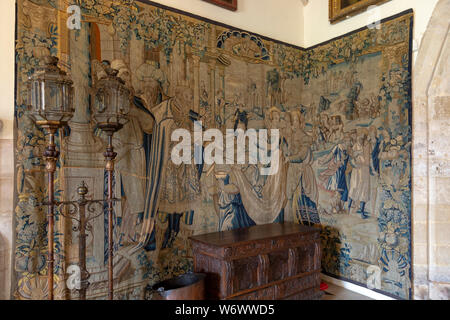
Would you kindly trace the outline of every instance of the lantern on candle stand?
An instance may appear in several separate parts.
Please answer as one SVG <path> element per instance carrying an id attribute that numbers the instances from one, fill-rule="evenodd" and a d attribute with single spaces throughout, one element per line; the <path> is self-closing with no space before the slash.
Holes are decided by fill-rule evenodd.
<path id="1" fill-rule="evenodd" d="M 47 204 L 48 234 L 48 257 L 47 261 L 48 269 L 48 280 L 49 300 L 53 300 L 54 296 L 53 274 L 54 272 L 54 255 L 53 251 L 54 243 L 54 209 L 55 205 L 54 192 L 54 175 L 59 154 L 55 144 L 55 137 L 56 131 L 60 128 L 65 127 L 74 114 L 73 101 L 73 83 L 69 76 L 62 70 L 58 66 L 58 57 L 48 56 L 43 59 L 43 65 L 38 68 L 29 78 L 28 84 L 29 102 L 30 103 L 28 112 L 38 126 L 44 128 L 48 135 L 48 142 L 43 155 L 46 162 L 46 168 L 48 184 L 48 200 Z"/>
<path id="2" fill-rule="evenodd" d="M 52 56 L 48 56 L 44 58 L 44 64 L 35 71 L 29 78 L 28 85 L 29 90 L 30 114 L 34 119 L 36 124 L 45 128 L 52 127 L 57 129 L 67 125 L 67 123 L 72 117 L 74 113 L 73 104 L 73 83 L 69 76 L 62 70 L 58 66 L 59 58 Z"/>
<path id="3" fill-rule="evenodd" d="M 130 107 L 130 91 L 126 86 L 124 81 L 117 76 L 118 71 L 113 69 L 109 66 L 105 66 L 106 73 L 104 75 L 97 83 L 95 90 L 95 95 L 93 115 L 94 120 L 99 128 L 107 134 L 108 136 L 121 129 L 126 122 L 128 122 L 128 115 Z"/>
<path id="4" fill-rule="evenodd" d="M 125 123 L 128 122 L 128 115 L 130 107 L 130 91 L 126 86 L 124 81 L 118 77 L 118 71 L 113 69 L 109 66 L 105 66 L 105 73 L 102 78 L 98 81 L 95 89 L 93 118 L 97 125 L 106 135 L 108 139 L 108 145 L 104 154 L 106 162 L 106 168 L 108 179 L 108 271 L 109 299 L 113 300 L 113 206 L 113 202 L 117 200 L 113 198 L 112 181 L 114 169 L 114 161 L 117 155 L 113 148 L 112 141 L 113 134 L 122 128 Z"/>

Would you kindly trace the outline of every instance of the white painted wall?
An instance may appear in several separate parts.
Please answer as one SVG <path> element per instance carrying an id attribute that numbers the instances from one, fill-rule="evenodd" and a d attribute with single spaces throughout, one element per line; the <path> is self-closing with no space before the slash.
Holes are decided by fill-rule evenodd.
<path id="1" fill-rule="evenodd" d="M 0 41 L 1 45 L 0 56 L 0 120 L 3 124 L 3 128 L 0 131 L 0 139 L 13 139 L 14 95 L 14 72 L 15 68 L 14 63 L 14 51 L 15 29 L 15 0 L 0 0 Z"/>
<path id="2" fill-rule="evenodd" d="M 185 11 L 213 20 L 223 23 L 265 36 L 299 46 L 303 46 L 303 5 L 301 0 L 238 0 L 238 10 L 235 12 L 222 8 L 201 0 L 151 0 L 158 3 Z"/>
<path id="3" fill-rule="evenodd" d="M 367 11 L 335 24 L 330 24 L 328 17 L 328 0 L 309 0 L 309 2 L 304 8 L 304 47 L 309 47 L 323 42 L 336 37 L 368 25 L 375 21 L 370 21 L 371 16 Z M 414 42 L 414 50 L 418 49 L 420 43 L 429 21 L 434 8 L 438 0 L 392 0 L 379 6 L 381 15 L 380 18 L 383 19 L 412 8 L 414 11 Z"/>

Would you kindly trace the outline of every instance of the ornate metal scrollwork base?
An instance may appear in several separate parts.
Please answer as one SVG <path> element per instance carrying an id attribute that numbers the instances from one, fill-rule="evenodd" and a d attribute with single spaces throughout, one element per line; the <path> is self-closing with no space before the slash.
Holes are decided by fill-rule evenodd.
<path id="1" fill-rule="evenodd" d="M 79 233 L 79 264 L 81 280 L 80 281 L 80 285 L 77 289 L 79 292 L 79 300 L 86 300 L 86 292 L 89 285 L 89 281 L 90 275 L 86 266 L 86 239 L 88 236 L 87 232 L 92 232 L 92 226 L 91 222 L 104 214 L 103 209 L 104 204 L 107 203 L 110 208 L 117 202 L 122 201 L 116 198 L 104 200 L 88 200 L 86 197 L 89 191 L 84 181 L 77 189 L 79 199 L 75 201 L 55 202 L 57 208 L 61 215 L 72 220 L 76 221 L 76 223 L 73 227 L 72 230 Z M 100 213 L 95 213 L 99 210 L 100 208 Z"/>

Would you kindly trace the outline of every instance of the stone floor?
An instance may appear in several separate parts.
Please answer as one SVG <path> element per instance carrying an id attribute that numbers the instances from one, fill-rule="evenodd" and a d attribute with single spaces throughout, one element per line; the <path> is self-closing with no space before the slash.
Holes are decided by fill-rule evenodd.
<path id="1" fill-rule="evenodd" d="M 342 287 L 327 283 L 329 287 L 325 292 L 324 296 L 323 296 L 322 300 L 373 300 L 373 299 L 350 290 L 346 289 Z"/>

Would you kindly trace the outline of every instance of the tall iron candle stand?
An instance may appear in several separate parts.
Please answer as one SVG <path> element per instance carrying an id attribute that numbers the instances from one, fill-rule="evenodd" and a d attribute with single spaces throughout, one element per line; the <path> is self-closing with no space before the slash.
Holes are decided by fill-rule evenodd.
<path id="1" fill-rule="evenodd" d="M 114 293 L 113 265 L 114 249 L 113 233 L 114 229 L 113 216 L 113 202 L 115 201 L 113 197 L 113 184 L 114 162 L 117 154 L 114 150 L 113 143 L 113 137 L 114 133 L 121 129 L 128 120 L 128 116 L 130 105 L 130 91 L 126 86 L 124 81 L 117 76 L 118 71 L 113 69 L 109 66 L 105 66 L 106 74 L 96 83 L 93 116 L 98 128 L 106 134 L 108 141 L 107 147 L 104 155 L 106 162 L 105 170 L 107 171 L 108 187 L 107 204 L 108 202 L 108 297 L 112 301 Z"/>
<path id="2" fill-rule="evenodd" d="M 29 100 L 29 113 L 37 125 L 43 128 L 48 135 L 48 143 L 43 155 L 46 163 L 47 180 L 48 188 L 47 214 L 48 226 L 48 256 L 47 260 L 48 270 L 48 299 L 53 301 L 54 297 L 54 209 L 55 205 L 54 190 L 54 176 L 56 169 L 56 165 L 60 154 L 55 145 L 55 135 L 58 129 L 65 127 L 74 114 L 73 103 L 73 83 L 69 76 L 58 67 L 58 57 L 48 56 L 43 59 L 43 64 L 29 78 L 28 84 Z"/>

